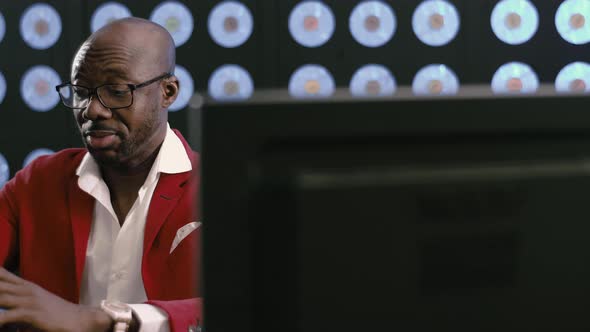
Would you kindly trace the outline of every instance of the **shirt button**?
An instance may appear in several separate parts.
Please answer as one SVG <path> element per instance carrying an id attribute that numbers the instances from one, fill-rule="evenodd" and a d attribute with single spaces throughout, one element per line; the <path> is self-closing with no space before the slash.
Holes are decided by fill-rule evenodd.
<path id="1" fill-rule="evenodd" d="M 119 280 L 124 276 L 124 272 L 118 271 L 120 272 L 116 272 L 112 274 L 111 279 L 114 280 Z"/>

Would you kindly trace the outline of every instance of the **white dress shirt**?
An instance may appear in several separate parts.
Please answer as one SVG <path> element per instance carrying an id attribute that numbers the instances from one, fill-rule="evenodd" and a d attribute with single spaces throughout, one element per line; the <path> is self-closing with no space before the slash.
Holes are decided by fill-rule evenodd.
<path id="1" fill-rule="evenodd" d="M 99 306 L 102 299 L 117 300 L 130 304 L 141 323 L 140 332 L 169 332 L 168 317 L 164 311 L 154 306 L 143 304 L 147 299 L 141 273 L 144 232 L 149 205 L 161 173 L 175 174 L 190 171 L 192 168 L 190 160 L 182 143 L 168 125 L 166 136 L 152 167 L 144 183 L 138 192 L 138 197 L 129 211 L 121 227 L 111 203 L 109 190 L 101 175 L 100 168 L 89 152 L 84 157 L 76 172 L 80 188 L 95 198 L 92 225 L 87 248 L 79 301 L 83 305 Z"/>

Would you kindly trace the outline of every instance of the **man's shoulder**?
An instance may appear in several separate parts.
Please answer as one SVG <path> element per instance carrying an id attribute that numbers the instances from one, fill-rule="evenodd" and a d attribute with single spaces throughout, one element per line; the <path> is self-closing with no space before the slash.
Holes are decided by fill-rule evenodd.
<path id="1" fill-rule="evenodd" d="M 68 148 L 49 155 L 40 156 L 34 160 L 31 164 L 38 168 L 51 168 L 60 167 L 58 168 L 70 167 L 75 170 L 79 165 L 87 150 L 83 148 Z"/>
<path id="2" fill-rule="evenodd" d="M 55 178 L 67 177 L 74 176 L 76 168 L 79 166 L 87 150 L 82 148 L 68 148 L 49 155 L 39 156 L 23 169 L 22 172 L 26 174 L 39 173 L 51 174 Z"/>

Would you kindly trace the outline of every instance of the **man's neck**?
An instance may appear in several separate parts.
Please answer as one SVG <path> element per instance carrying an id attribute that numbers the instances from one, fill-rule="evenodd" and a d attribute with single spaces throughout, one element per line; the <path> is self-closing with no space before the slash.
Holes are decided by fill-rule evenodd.
<path id="1" fill-rule="evenodd" d="M 161 147 L 160 144 L 148 157 L 148 158 L 139 164 L 132 167 L 104 166 L 100 167 L 102 176 L 110 191 L 125 192 L 129 190 L 136 191 L 143 185 L 157 157 Z"/>

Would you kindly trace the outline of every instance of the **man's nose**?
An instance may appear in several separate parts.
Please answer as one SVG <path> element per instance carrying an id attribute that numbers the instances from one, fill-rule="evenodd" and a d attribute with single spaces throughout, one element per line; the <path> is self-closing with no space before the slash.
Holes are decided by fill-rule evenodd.
<path id="1" fill-rule="evenodd" d="M 106 108 L 99 100 L 97 94 L 90 97 L 88 106 L 87 107 L 83 114 L 83 118 L 93 121 L 105 119 L 108 119 L 112 117 L 112 113 L 110 109 Z"/>

